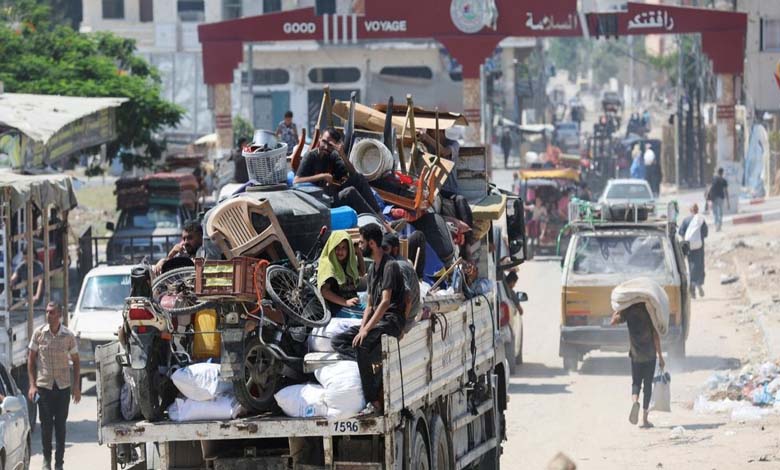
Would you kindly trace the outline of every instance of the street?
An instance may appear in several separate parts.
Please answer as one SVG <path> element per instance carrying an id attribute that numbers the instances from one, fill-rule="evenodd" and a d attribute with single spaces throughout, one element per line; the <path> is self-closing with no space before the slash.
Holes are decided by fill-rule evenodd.
<path id="1" fill-rule="evenodd" d="M 759 422 L 731 422 L 727 414 L 701 415 L 693 411 L 693 404 L 708 378 L 716 371 L 740 368 L 748 361 L 762 357 L 762 340 L 754 324 L 737 321 L 737 310 L 745 302 L 738 287 L 719 285 L 720 272 L 710 268 L 705 286 L 706 298 L 692 301 L 692 325 L 687 347 L 687 359 L 682 363 L 666 362 L 672 377 L 672 413 L 650 413 L 655 429 L 641 429 L 628 423 L 631 378 L 629 360 L 626 354 L 591 353 L 576 373 L 566 373 L 558 354 L 558 334 L 560 322 L 560 265 L 556 262 L 529 262 L 520 267 L 518 289 L 528 293 L 529 300 L 524 306 L 524 362 L 509 385 L 508 440 L 505 444 L 502 465 L 506 468 L 542 469 L 560 451 L 576 462 L 578 469 L 672 468 L 706 468 L 729 469 L 750 468 L 749 462 L 768 461 L 776 463 L 756 468 L 777 468 L 780 456 L 777 434 L 780 424 L 777 415 L 765 417 Z M 713 235 L 710 247 L 720 247 L 735 233 Z M 680 425 L 685 429 L 683 437 L 672 438 L 672 430 Z"/>

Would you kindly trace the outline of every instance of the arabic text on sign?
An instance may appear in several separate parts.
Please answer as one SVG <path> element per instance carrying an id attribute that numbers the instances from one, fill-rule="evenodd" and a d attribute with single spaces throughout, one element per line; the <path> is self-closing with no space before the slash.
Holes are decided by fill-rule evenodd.
<path id="1" fill-rule="evenodd" d="M 655 11 L 645 12 L 635 15 L 633 19 L 628 22 L 628 29 L 660 29 L 673 30 L 675 23 L 673 17 L 663 10 L 659 10 Z"/>
<path id="2" fill-rule="evenodd" d="M 564 30 L 571 31 L 575 30 L 578 26 L 578 20 L 577 16 L 573 14 L 568 14 L 566 22 L 556 22 L 553 15 L 544 15 L 539 21 L 535 21 L 533 12 L 527 12 L 527 20 L 525 26 L 534 31 Z"/>

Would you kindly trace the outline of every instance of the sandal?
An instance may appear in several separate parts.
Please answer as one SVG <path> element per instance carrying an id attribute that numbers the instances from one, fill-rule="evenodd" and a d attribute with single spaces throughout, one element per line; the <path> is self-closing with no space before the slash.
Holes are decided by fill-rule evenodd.
<path id="1" fill-rule="evenodd" d="M 639 403 L 638 402 L 634 402 L 632 406 L 631 411 L 629 417 L 629 422 L 635 426 L 638 422 L 638 418 L 640 407 Z"/>

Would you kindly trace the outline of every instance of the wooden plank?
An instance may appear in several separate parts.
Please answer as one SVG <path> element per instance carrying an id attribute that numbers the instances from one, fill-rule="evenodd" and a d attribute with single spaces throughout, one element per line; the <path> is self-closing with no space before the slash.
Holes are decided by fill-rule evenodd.
<path id="1" fill-rule="evenodd" d="M 32 339 L 33 329 L 34 304 L 33 299 L 34 292 L 32 287 L 34 282 L 33 267 L 34 253 L 32 225 L 33 225 L 33 205 L 31 201 L 27 201 L 25 208 L 25 229 L 27 244 L 27 255 L 26 253 L 28 274 L 27 279 L 27 298 L 28 302 L 27 323 L 27 337 Z"/>
<path id="2" fill-rule="evenodd" d="M 48 230 L 46 230 L 43 235 L 44 251 L 44 272 L 43 276 L 44 288 L 44 305 L 48 305 L 51 300 L 51 277 L 50 248 L 50 238 Z M 42 210 L 42 227 L 48 227 L 49 217 L 49 207 L 44 207 Z M 67 315 L 63 320 L 67 326 Z"/>

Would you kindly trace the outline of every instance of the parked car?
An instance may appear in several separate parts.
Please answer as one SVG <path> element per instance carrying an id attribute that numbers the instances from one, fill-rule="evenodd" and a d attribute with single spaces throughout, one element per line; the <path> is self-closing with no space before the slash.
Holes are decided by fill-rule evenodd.
<path id="1" fill-rule="evenodd" d="M 4 398 L 0 407 L 0 469 L 28 469 L 30 464 L 32 430 L 30 424 L 25 392 L 19 389 L 4 364 L 0 364 L 0 393 Z"/>
<path id="2" fill-rule="evenodd" d="M 553 139 L 554 143 L 565 153 L 579 153 L 580 144 L 579 125 L 575 122 L 561 122 L 556 124 Z"/>
<path id="3" fill-rule="evenodd" d="M 183 206 L 152 205 L 145 207 L 121 210 L 116 226 L 111 221 L 106 224 L 107 229 L 113 232 L 107 246 L 107 254 L 108 262 L 114 264 L 126 264 L 140 261 L 144 256 L 148 256 L 150 262 L 158 260 L 165 256 L 174 245 L 179 242 L 184 224 L 195 217 L 195 212 Z"/>
<path id="4" fill-rule="evenodd" d="M 96 370 L 94 352 L 96 347 L 117 340 L 115 335 L 122 323 L 122 314 L 125 299 L 130 293 L 130 281 L 131 265 L 103 266 L 94 267 L 86 276 L 83 282 L 76 306 L 69 323 L 71 329 L 77 337 L 81 367 L 81 378 L 86 377 L 94 381 Z"/>

